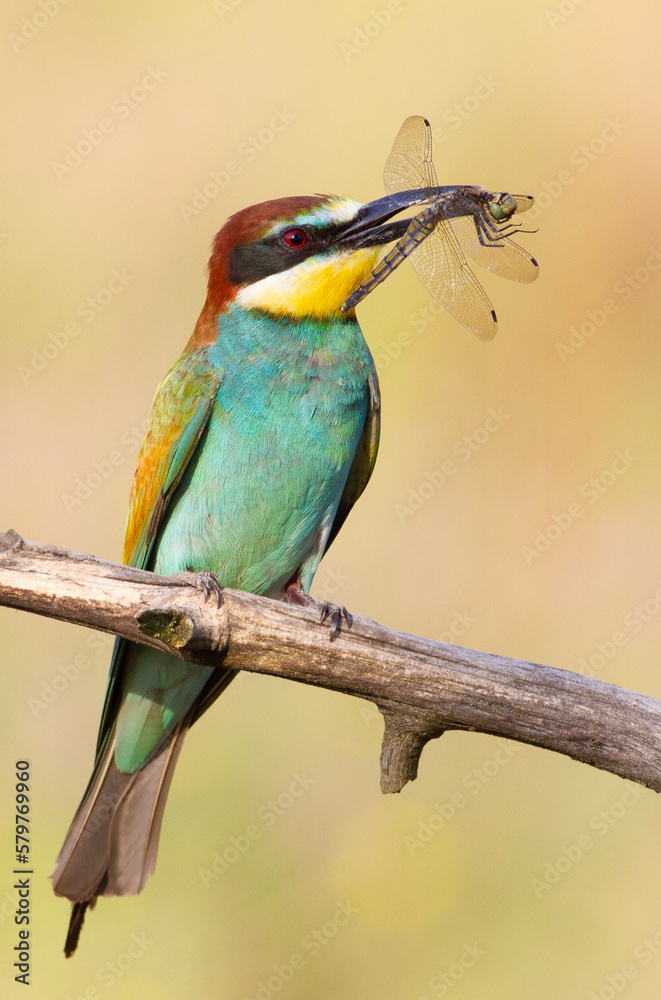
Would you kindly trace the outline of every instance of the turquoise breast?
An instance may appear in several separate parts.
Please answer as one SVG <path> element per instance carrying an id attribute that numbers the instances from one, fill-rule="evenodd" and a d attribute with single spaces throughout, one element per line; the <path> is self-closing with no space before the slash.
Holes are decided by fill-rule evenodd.
<path id="1" fill-rule="evenodd" d="M 188 568 L 214 571 L 223 585 L 278 597 L 293 574 L 302 566 L 304 587 L 311 585 L 365 422 L 369 400 L 367 378 L 375 373 L 372 358 L 356 321 L 292 321 L 234 307 L 219 317 L 219 340 L 207 349 L 210 365 L 223 376 L 208 427 L 172 499 L 158 542 L 154 570 L 168 575 Z"/>

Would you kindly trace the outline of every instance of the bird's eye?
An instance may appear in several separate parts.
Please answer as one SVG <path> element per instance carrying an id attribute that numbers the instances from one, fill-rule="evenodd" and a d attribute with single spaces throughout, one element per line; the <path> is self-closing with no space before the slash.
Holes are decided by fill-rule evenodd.
<path id="1" fill-rule="evenodd" d="M 284 235 L 284 242 L 290 247 L 297 249 L 304 247 L 308 243 L 308 238 L 305 232 L 300 229 L 294 229 L 287 231 Z"/>

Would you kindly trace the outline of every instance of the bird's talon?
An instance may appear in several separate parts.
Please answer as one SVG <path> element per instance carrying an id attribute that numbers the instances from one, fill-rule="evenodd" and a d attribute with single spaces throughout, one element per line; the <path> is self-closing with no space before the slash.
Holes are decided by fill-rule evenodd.
<path id="1" fill-rule="evenodd" d="M 330 626 L 330 642 L 334 641 L 341 632 L 343 618 L 346 623 L 347 627 L 351 628 L 353 621 L 353 617 L 344 606 L 338 606 L 326 601 L 321 604 L 320 615 L 320 623 L 325 623 L 328 619 Z"/>
<path id="2" fill-rule="evenodd" d="M 208 571 L 199 572 L 195 572 L 190 569 L 183 573 L 177 574 L 178 578 L 201 591 L 206 604 L 212 596 L 215 597 L 217 609 L 221 607 L 223 602 L 222 593 L 222 587 L 216 575 Z"/>
<path id="3" fill-rule="evenodd" d="M 340 609 L 335 609 L 331 615 L 331 624 L 330 641 L 332 642 L 340 632 L 341 617 L 341 613 Z"/>
<path id="4" fill-rule="evenodd" d="M 216 600 L 217 609 L 221 607 L 223 601 L 222 594 L 222 587 L 217 577 L 213 573 L 209 573 L 206 579 L 208 590 L 208 597 L 214 596 Z M 206 595 L 204 600 L 207 600 Z"/>

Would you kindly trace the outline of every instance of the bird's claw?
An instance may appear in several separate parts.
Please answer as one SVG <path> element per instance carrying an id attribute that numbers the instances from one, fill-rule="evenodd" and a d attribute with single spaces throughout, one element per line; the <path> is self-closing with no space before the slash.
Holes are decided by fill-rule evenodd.
<path id="1" fill-rule="evenodd" d="M 342 618 L 346 621 L 347 627 L 350 629 L 353 623 L 353 617 L 344 606 L 339 606 L 327 601 L 321 602 L 320 613 L 320 623 L 325 623 L 328 619 L 330 627 L 330 641 L 332 642 L 341 632 Z"/>
<path id="2" fill-rule="evenodd" d="M 331 643 L 341 633 L 342 619 L 346 622 L 347 628 L 352 628 L 353 618 L 346 608 L 327 601 L 318 602 L 314 599 L 303 588 L 298 577 L 295 577 L 285 589 L 285 598 L 289 603 L 320 610 L 319 620 L 322 625 L 329 620 L 330 628 L 330 639 Z"/>
<path id="3" fill-rule="evenodd" d="M 213 596 L 216 602 L 216 606 L 220 608 L 223 602 L 222 591 L 222 587 L 216 575 L 209 571 L 195 572 L 190 569 L 185 572 L 177 574 L 177 578 L 201 591 L 206 603 Z"/>

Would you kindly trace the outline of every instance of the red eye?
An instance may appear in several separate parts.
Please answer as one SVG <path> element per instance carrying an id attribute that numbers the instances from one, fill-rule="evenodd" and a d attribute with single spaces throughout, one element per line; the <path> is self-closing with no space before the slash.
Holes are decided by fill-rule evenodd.
<path id="1" fill-rule="evenodd" d="M 307 244 L 308 240 L 306 233 L 300 229 L 294 229 L 287 231 L 284 235 L 284 242 L 290 247 L 297 249 L 304 247 Z"/>

